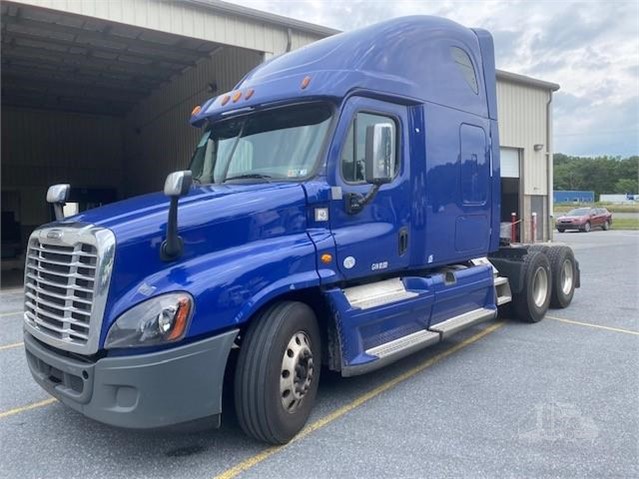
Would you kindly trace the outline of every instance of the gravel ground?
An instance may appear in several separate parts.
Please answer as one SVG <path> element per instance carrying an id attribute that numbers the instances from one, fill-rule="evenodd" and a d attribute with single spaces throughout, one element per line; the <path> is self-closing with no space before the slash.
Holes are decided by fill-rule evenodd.
<path id="1" fill-rule="evenodd" d="M 639 306 L 638 302 L 639 232 L 612 231 L 604 232 L 555 234 L 555 240 L 571 244 L 581 265 L 582 286 L 568 310 L 551 310 L 547 319 L 533 326 L 507 321 L 498 329 L 489 323 L 466 331 L 452 339 L 370 375 L 346 379 L 324 374 L 312 423 L 338 410 L 337 418 L 288 446 L 256 458 L 266 447 L 242 436 L 229 403 L 220 430 L 138 433 L 108 427 L 87 419 L 55 401 L 7 416 L 2 413 L 47 399 L 48 395 L 33 382 L 27 369 L 21 345 L 21 292 L 2 292 L 0 299 L 0 366 L 4 375 L 0 392 L 0 478 L 65 477 L 172 477 L 211 478 L 248 459 L 242 477 L 278 478 L 323 477 L 639 477 L 639 333 Z M 379 386 L 388 388 L 356 408 L 351 403 Z M 388 383 L 405 373 L 410 377 L 389 388 Z M 472 338 L 483 331 L 488 333 L 479 340 Z M 428 367 L 432 358 L 441 358 Z"/>

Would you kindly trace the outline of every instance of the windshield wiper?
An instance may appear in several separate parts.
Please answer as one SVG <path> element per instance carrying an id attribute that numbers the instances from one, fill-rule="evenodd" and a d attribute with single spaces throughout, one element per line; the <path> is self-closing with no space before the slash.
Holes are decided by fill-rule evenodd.
<path id="1" fill-rule="evenodd" d="M 244 174 L 228 177 L 223 180 L 223 184 L 224 183 L 230 180 L 241 179 L 263 179 L 267 181 L 268 182 L 271 178 L 272 180 L 272 176 L 264 174 L 256 173 L 248 173 Z"/>

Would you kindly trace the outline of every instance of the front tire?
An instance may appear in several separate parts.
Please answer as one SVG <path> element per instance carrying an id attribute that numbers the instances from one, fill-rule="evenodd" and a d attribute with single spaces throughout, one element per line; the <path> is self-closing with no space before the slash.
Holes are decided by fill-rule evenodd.
<path id="1" fill-rule="evenodd" d="M 583 231 L 587 233 L 591 231 L 591 224 L 589 221 L 585 223 L 582 230 Z"/>
<path id="2" fill-rule="evenodd" d="M 610 222 L 607 220 L 606 220 L 603 225 L 603 227 L 602 227 L 604 231 L 608 231 L 610 228 Z"/>
<path id="3" fill-rule="evenodd" d="M 310 307 L 300 302 L 287 301 L 278 303 L 264 311 L 250 326 L 241 345 L 235 376 L 235 403 L 239 423 L 245 433 L 261 441 L 273 444 L 284 444 L 291 440 L 305 425 L 313 406 L 318 388 L 321 359 L 320 333 L 315 315 Z"/>
<path id="4" fill-rule="evenodd" d="M 561 233 L 565 232 L 565 229 L 563 228 L 557 228 L 557 230 L 560 234 Z"/>
<path id="5" fill-rule="evenodd" d="M 550 262 L 547 256 L 543 252 L 530 250 L 524 258 L 524 266 L 522 270 L 523 277 L 523 286 L 522 291 L 513 295 L 513 309 L 516 317 L 523 322 L 535 323 L 541 321 L 547 312 L 550 303 L 552 287 L 552 279 Z"/>

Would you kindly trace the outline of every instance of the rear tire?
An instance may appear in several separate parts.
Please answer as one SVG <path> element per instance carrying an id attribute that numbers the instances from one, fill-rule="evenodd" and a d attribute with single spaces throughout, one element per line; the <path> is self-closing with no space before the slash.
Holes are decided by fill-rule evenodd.
<path id="1" fill-rule="evenodd" d="M 319 380 L 321 361 L 320 334 L 315 315 L 310 307 L 300 302 L 287 301 L 278 303 L 264 311 L 249 327 L 241 346 L 235 376 L 235 404 L 239 423 L 245 433 L 261 441 L 273 444 L 284 444 L 291 440 L 305 425 L 315 401 Z"/>
<path id="2" fill-rule="evenodd" d="M 577 272 L 576 262 L 572 250 L 566 246 L 556 245 L 558 246 L 551 246 L 546 254 L 550 262 L 552 277 L 552 290 L 550 306 L 556 308 L 565 308 L 569 306 L 573 298 L 576 286 Z"/>
<path id="3" fill-rule="evenodd" d="M 547 312 L 550 303 L 552 287 L 552 278 L 550 262 L 548 258 L 543 252 L 530 250 L 524 258 L 524 265 L 522 269 L 523 279 L 523 287 L 521 291 L 513 295 L 513 310 L 517 319 L 524 322 L 535 323 L 541 321 Z"/>

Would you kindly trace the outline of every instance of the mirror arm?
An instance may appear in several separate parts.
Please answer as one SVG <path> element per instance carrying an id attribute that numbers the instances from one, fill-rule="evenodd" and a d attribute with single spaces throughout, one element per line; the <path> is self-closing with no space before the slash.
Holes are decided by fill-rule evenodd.
<path id="1" fill-rule="evenodd" d="M 357 193 L 347 193 L 345 196 L 346 206 L 346 210 L 349 215 L 357 214 L 362 211 L 365 206 L 374 199 L 381 186 L 381 182 L 372 186 L 372 187 L 365 196 Z"/>
<path id="2" fill-rule="evenodd" d="M 60 202 L 60 203 L 53 203 L 54 213 L 56 221 L 60 221 L 64 220 L 64 212 L 63 207 L 64 207 L 66 203 L 65 203 Z"/>
<path id="3" fill-rule="evenodd" d="M 165 261 L 169 261 L 181 256 L 183 249 L 183 242 L 181 238 L 178 234 L 177 216 L 178 204 L 178 197 L 170 197 L 170 205 L 167 226 L 167 235 L 161 246 L 161 259 Z"/>

